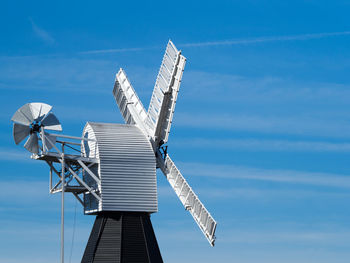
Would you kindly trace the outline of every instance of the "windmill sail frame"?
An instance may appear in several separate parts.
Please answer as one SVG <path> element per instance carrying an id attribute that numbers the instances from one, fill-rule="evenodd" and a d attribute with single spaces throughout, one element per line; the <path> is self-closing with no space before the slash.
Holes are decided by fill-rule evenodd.
<path id="1" fill-rule="evenodd" d="M 170 40 L 169 40 L 160 68 L 156 81 L 147 114 L 146 124 L 151 129 L 151 135 L 158 146 L 167 142 L 177 98 L 181 82 L 182 74 L 184 70 L 186 59 Z"/>

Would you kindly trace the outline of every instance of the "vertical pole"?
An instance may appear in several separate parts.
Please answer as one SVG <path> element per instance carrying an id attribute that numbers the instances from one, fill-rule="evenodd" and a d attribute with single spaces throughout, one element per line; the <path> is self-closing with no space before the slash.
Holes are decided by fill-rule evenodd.
<path id="1" fill-rule="evenodd" d="M 65 168 L 64 149 L 64 143 L 62 143 L 62 155 L 61 153 L 62 159 L 62 168 L 61 183 L 62 187 L 61 204 L 61 263 L 64 263 L 64 201 L 65 183 Z"/>
<path id="2" fill-rule="evenodd" d="M 52 166 L 51 168 L 52 163 L 51 161 L 50 165 L 51 163 L 50 167 L 50 171 L 49 182 L 49 191 L 51 194 L 52 188 Z"/>
<path id="3" fill-rule="evenodd" d="M 45 153 L 47 149 L 46 145 L 45 136 L 44 128 L 42 126 L 41 128 L 42 142 L 42 147 L 43 145 L 42 149 L 43 147 L 42 151 Z"/>

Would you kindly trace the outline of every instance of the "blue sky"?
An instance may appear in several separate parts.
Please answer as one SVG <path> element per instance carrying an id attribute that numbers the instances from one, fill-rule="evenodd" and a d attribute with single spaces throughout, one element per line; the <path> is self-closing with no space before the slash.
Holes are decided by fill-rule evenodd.
<path id="1" fill-rule="evenodd" d="M 159 213 L 151 216 L 164 262 L 287 262 L 348 262 L 350 255 L 350 166 L 348 161 L 350 150 L 350 52 L 349 1 L 257 1 L 204 1 L 151 2 L 35 1 L 2 1 L 0 5 L 0 135 L 1 190 L 0 215 L 0 262 L 59 262 L 60 200 L 58 195 L 50 196 L 48 192 L 48 169 L 46 164 L 31 160 L 26 149 L 14 145 L 10 118 L 19 107 L 28 102 L 45 102 L 54 106 L 53 111 L 62 123 L 64 133 L 79 136 L 86 121 L 124 123 L 112 96 L 115 73 L 123 66 L 144 105 L 148 106 L 155 80 L 167 41 L 171 39 L 187 58 L 187 62 L 179 95 L 169 142 L 169 152 L 189 183 L 218 222 L 216 247 L 211 248 L 189 215 L 185 211 L 163 176 L 159 172 Z M 71 196 L 67 199 L 66 236 L 66 262 L 80 262 L 94 217 L 83 215 L 81 206 Z M 73 243 L 72 239 L 75 213 L 76 225 Z"/>

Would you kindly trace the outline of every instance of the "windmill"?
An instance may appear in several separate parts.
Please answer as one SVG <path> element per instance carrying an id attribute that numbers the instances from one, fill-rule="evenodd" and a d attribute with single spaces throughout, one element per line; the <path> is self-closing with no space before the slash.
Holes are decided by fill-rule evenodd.
<path id="1" fill-rule="evenodd" d="M 50 166 L 50 193 L 62 193 L 61 232 L 61 262 L 64 262 L 64 196 L 66 192 L 71 192 L 83 206 L 85 215 L 97 215 L 81 262 L 163 262 L 149 215 L 158 211 L 156 172 L 157 167 L 162 171 L 184 207 L 191 215 L 210 244 L 214 247 L 216 222 L 198 198 L 170 157 L 167 150 L 167 144 L 175 107 L 186 59 L 169 40 L 158 74 L 148 110 L 146 111 L 122 68 L 116 75 L 113 92 L 116 102 L 125 121 L 125 124 L 102 123 L 87 122 L 83 130 L 82 137 L 72 136 L 48 132 L 62 130 L 60 123 L 51 111 L 52 107 L 44 103 L 30 103 L 23 106 L 12 116 L 14 141 L 17 145 L 27 137 L 24 147 L 31 152 L 33 159 L 45 161 Z M 72 150 L 80 152 L 74 154 Z"/>

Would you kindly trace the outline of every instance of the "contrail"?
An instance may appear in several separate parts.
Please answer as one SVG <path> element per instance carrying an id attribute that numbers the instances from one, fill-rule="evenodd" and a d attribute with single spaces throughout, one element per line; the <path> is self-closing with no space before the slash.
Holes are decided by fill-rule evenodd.
<path id="1" fill-rule="evenodd" d="M 143 47 L 145 48 L 128 48 L 110 49 L 95 50 L 80 52 L 80 54 L 95 54 L 112 53 L 119 53 L 128 52 L 141 51 L 158 48 L 159 47 L 147 47 L 149 48 Z"/>
<path id="2" fill-rule="evenodd" d="M 178 44 L 179 47 L 195 47 L 218 46 L 242 45 L 255 44 L 269 42 L 294 41 L 301 41 L 305 40 L 318 39 L 330 37 L 350 35 L 350 31 L 345 31 L 341 32 L 334 32 L 303 34 L 298 35 L 276 36 L 266 37 L 250 38 L 238 39 L 217 41 L 205 42 L 192 43 L 188 43 Z M 115 53 L 132 52 L 137 51 L 141 51 L 161 48 L 161 46 L 154 46 L 150 47 L 127 48 L 111 49 L 107 49 L 95 50 L 80 52 L 80 54 L 94 54 Z"/>
<path id="3" fill-rule="evenodd" d="M 40 27 L 34 22 L 32 18 L 29 17 L 29 20 L 31 24 L 33 32 L 43 41 L 48 44 L 55 44 L 56 41 L 55 40 L 49 33 Z"/>
<path id="4" fill-rule="evenodd" d="M 208 46 L 231 45 L 238 45 L 251 44 L 269 42 L 288 41 L 299 40 L 299 41 L 303 40 L 307 40 L 325 38 L 329 37 L 336 36 L 350 35 L 350 31 L 345 31 L 341 32 L 335 32 L 323 33 L 307 34 L 295 35 L 283 36 L 261 37 L 255 38 L 251 38 L 231 40 L 216 41 L 210 42 L 188 43 L 182 44 L 178 46 L 187 47 L 195 47 Z"/>

